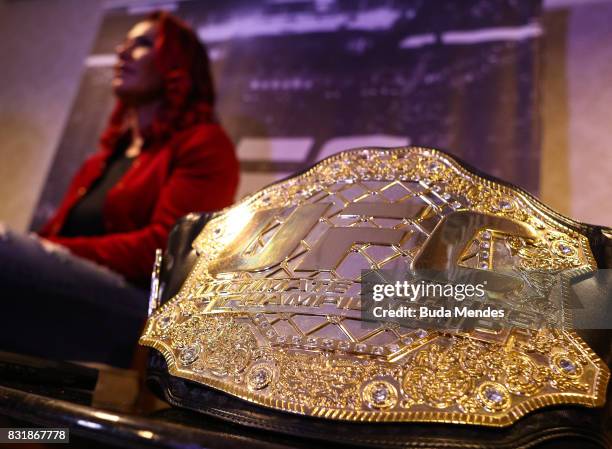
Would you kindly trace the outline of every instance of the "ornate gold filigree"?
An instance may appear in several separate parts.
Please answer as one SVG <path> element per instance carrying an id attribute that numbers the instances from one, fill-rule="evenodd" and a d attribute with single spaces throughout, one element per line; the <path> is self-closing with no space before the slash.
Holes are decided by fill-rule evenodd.
<path id="1" fill-rule="evenodd" d="M 324 418 L 363 421 L 424 421 L 466 423 L 497 426 L 510 424 L 528 411 L 547 405 L 569 403 L 593 406 L 602 405 L 609 370 L 577 335 L 566 329 L 516 330 L 484 336 L 475 332 L 456 333 L 406 328 L 394 323 L 361 323 L 359 294 L 362 269 L 390 268 L 405 269 L 416 260 L 427 261 L 421 253 L 441 224 L 468 212 L 483 223 L 458 252 L 457 266 L 494 273 L 510 267 L 517 276 L 501 296 L 517 305 L 551 315 L 557 310 L 541 295 L 528 296 L 518 285 L 530 284 L 535 293 L 551 288 L 546 274 L 573 268 L 595 268 L 586 237 L 562 225 L 551 212 L 522 192 L 476 177 L 443 153 L 428 149 L 412 147 L 389 150 L 367 149 L 342 153 L 323 161 L 304 174 L 262 190 L 219 215 L 206 226 L 194 243 L 200 257 L 179 294 L 152 314 L 140 342 L 160 350 L 166 358 L 170 373 L 229 393 L 264 406 Z"/>

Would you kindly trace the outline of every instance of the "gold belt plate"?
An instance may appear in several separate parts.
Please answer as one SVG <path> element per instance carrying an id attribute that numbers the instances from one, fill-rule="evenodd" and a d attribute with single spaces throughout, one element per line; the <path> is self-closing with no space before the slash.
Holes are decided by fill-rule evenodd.
<path id="1" fill-rule="evenodd" d="M 361 270 L 414 267 L 443 269 L 458 265 L 494 274 L 500 266 L 525 270 L 594 270 L 596 266 L 586 237 L 563 225 L 554 212 L 517 190 L 474 175 L 445 154 L 428 148 L 412 147 L 392 149 L 366 149 L 343 152 L 328 158 L 301 175 L 273 185 L 246 198 L 210 221 L 194 242 L 199 258 L 178 294 L 151 314 L 139 343 L 159 350 L 165 356 L 170 374 L 217 389 L 262 406 L 315 417 L 351 421 L 394 422 L 433 422 L 507 426 L 534 409 L 557 404 L 603 405 L 610 370 L 568 325 L 537 330 L 512 329 L 490 334 L 407 328 L 392 322 L 363 327 L 360 312 Z M 441 248 L 441 229 L 457 229 L 452 246 Z"/>

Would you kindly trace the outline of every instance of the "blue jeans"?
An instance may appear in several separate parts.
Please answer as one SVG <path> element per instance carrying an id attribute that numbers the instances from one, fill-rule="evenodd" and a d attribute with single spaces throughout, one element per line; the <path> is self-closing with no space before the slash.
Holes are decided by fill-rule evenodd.
<path id="1" fill-rule="evenodd" d="M 8 230 L 0 229 L 0 302 L 2 322 L 0 326 L 0 351 L 7 351 L 58 359 L 93 361 L 120 366 L 129 366 L 147 311 L 147 292 L 128 283 L 118 274 L 106 268 L 72 254 L 62 247 L 48 245 L 35 235 L 24 235 Z"/>

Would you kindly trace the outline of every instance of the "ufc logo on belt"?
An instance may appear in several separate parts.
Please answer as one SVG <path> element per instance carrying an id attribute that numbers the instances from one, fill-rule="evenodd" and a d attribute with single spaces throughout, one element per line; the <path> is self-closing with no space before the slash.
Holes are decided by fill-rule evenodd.
<path id="1" fill-rule="evenodd" d="M 301 204 L 292 212 L 263 247 L 255 251 L 249 251 L 274 218 L 282 212 L 283 208 L 274 208 L 256 212 L 234 240 L 209 267 L 210 274 L 240 271 L 258 272 L 273 268 L 282 263 L 291 254 L 325 214 L 332 203 Z M 412 262 L 412 269 L 446 270 L 459 269 L 458 264 L 466 248 L 478 233 L 484 229 L 492 231 L 494 235 L 513 235 L 533 240 L 537 236 L 531 227 L 523 223 L 506 218 L 469 211 L 456 211 L 442 218 Z M 409 232 L 402 229 L 367 227 L 346 227 L 336 226 L 327 230 L 304 256 L 294 271 L 333 271 L 354 245 L 361 243 L 373 245 L 399 245 Z M 340 212 L 340 216 L 364 216 L 378 218 L 413 219 L 423 213 L 427 204 L 406 201 L 397 203 L 367 202 L 353 202 Z"/>

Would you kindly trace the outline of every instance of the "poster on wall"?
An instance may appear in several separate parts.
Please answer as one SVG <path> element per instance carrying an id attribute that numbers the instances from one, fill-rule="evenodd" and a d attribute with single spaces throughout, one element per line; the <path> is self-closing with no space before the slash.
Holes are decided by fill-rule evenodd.
<path id="1" fill-rule="evenodd" d="M 538 59 L 541 32 L 539 2 L 524 0 L 398 0 L 226 0 L 222 2 L 187 0 L 172 2 L 109 0 L 91 53 L 85 60 L 81 83 L 31 226 L 35 230 L 53 213 L 71 178 L 86 157 L 96 151 L 98 137 L 114 104 L 110 86 L 115 48 L 132 25 L 160 6 L 179 16 L 193 27 L 209 50 L 218 97 L 217 110 L 220 120 L 235 144 L 241 165 L 241 182 L 237 199 L 341 150 L 366 146 L 393 147 L 413 144 L 446 150 L 477 168 L 537 194 L 539 178 Z"/>

